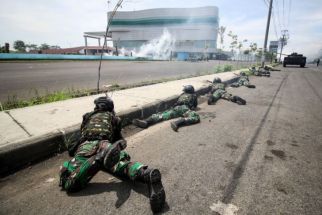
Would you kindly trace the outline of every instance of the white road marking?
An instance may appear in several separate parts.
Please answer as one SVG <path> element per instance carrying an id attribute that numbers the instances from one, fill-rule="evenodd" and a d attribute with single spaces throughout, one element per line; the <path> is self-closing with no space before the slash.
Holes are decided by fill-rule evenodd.
<path id="1" fill-rule="evenodd" d="M 48 178 L 46 181 L 46 183 L 50 183 L 54 181 L 56 179 L 54 178 Z"/>
<path id="2" fill-rule="evenodd" d="M 223 203 L 220 201 L 216 202 L 218 203 L 213 203 L 212 207 L 211 205 L 210 208 L 211 210 L 220 214 L 221 215 L 236 215 L 238 210 L 238 207 L 232 204 L 227 204 Z"/>

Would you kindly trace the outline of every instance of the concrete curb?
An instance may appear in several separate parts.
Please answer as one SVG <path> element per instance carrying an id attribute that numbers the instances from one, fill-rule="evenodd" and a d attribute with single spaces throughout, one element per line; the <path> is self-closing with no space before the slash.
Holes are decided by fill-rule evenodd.
<path id="1" fill-rule="evenodd" d="M 0 175 L 3 176 L 12 173 L 17 170 L 31 164 L 66 150 L 65 142 L 76 142 L 80 134 L 79 130 L 80 126 L 80 122 L 79 124 L 69 127 L 63 130 L 61 130 L 44 135 L 32 138 L 26 141 L 21 141 L 4 146 L 0 150 Z M 146 118 L 153 114 L 170 108 L 177 100 L 179 96 L 172 96 L 166 99 L 144 105 L 142 108 L 137 108 L 126 111 L 123 111 L 117 114 L 121 117 L 123 123 L 122 126 L 126 126 L 130 124 L 134 118 Z M 209 92 L 209 86 L 196 89 L 197 96 L 203 95 Z M 230 84 L 238 80 L 239 76 L 223 82 L 227 84 Z"/>

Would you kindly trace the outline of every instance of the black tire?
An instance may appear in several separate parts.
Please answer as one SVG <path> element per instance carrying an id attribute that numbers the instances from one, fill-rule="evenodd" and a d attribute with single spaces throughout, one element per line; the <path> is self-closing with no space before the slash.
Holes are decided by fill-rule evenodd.
<path id="1" fill-rule="evenodd" d="M 286 67 L 286 64 L 284 62 L 283 67 Z"/>
<path id="2" fill-rule="evenodd" d="M 305 67 L 305 64 L 301 64 L 300 67 L 303 67 L 301 68 Z"/>

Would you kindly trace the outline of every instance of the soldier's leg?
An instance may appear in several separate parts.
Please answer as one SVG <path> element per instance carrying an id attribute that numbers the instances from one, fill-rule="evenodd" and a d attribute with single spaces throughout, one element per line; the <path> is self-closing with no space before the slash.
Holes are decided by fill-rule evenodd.
<path id="1" fill-rule="evenodd" d="M 173 110 L 171 109 L 166 111 L 154 114 L 149 117 L 145 120 L 143 120 L 135 119 L 131 122 L 135 125 L 142 128 L 146 128 L 161 121 L 170 119 L 173 114 Z"/>
<path id="2" fill-rule="evenodd" d="M 246 105 L 246 100 L 245 100 L 238 96 L 233 96 L 231 101 L 238 104 L 239 105 Z"/>
<path id="3" fill-rule="evenodd" d="M 124 151 L 122 151 L 120 155 L 120 160 L 110 171 L 116 175 L 125 178 L 127 178 L 133 181 L 139 181 L 144 183 L 148 185 L 148 188 L 151 208 L 153 212 L 159 212 L 163 207 L 165 200 L 165 192 L 162 184 L 160 171 L 156 169 L 150 169 L 145 165 L 139 162 L 132 162 L 129 154 Z"/>
<path id="4" fill-rule="evenodd" d="M 251 84 L 250 83 L 248 80 L 245 80 L 243 83 L 243 85 L 249 88 L 256 88 L 256 86 Z"/>
<path id="5" fill-rule="evenodd" d="M 99 171 L 102 166 L 109 168 L 113 166 L 117 163 L 119 159 L 120 151 L 126 147 L 126 143 L 119 141 L 113 144 L 112 144 L 107 141 L 103 140 L 104 141 L 87 141 L 80 145 L 77 151 L 75 156 L 72 160 L 64 162 L 61 168 L 60 173 L 60 186 L 68 192 L 74 192 L 79 190 L 85 187 L 95 174 Z"/>
<path id="6" fill-rule="evenodd" d="M 208 105 L 216 103 L 222 96 L 226 91 L 221 89 L 219 89 L 217 90 L 211 94 L 209 96 L 208 101 Z"/>
<path id="7" fill-rule="evenodd" d="M 183 118 L 182 116 L 179 120 L 172 122 L 171 123 L 171 128 L 175 131 L 177 131 L 179 127 L 195 124 L 200 122 L 200 117 L 198 113 L 190 110 L 185 113 L 184 112 Z"/>
<path id="8" fill-rule="evenodd" d="M 96 173 L 100 170 L 100 166 L 99 164 L 95 159 L 95 155 L 91 157 L 84 157 L 76 155 L 72 160 L 64 162 L 60 170 L 60 184 L 59 184 L 62 188 L 68 192 L 75 192 L 85 187 L 87 184 Z"/>
<path id="9" fill-rule="evenodd" d="M 246 103 L 246 101 L 240 97 L 238 96 L 233 96 L 232 94 L 226 93 L 224 94 L 223 94 L 222 98 L 227 99 L 225 100 L 231 101 L 240 105 L 245 105 Z"/>
<path id="10" fill-rule="evenodd" d="M 237 83 L 233 83 L 229 86 L 236 88 L 240 87 L 240 85 L 237 81 Z"/>

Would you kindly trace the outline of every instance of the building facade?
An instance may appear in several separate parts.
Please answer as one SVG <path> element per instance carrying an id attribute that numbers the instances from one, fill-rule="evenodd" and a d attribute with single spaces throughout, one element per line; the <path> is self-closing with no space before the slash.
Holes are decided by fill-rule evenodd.
<path id="1" fill-rule="evenodd" d="M 134 11 L 118 11 L 111 22 L 110 31 L 108 35 L 113 42 L 113 46 L 119 49 L 124 49 L 129 51 L 134 50 L 138 51 L 142 45 L 149 43 L 149 41 L 158 39 L 163 35 L 165 31 L 169 33 L 172 38 L 170 40 L 175 42 L 171 47 L 171 56 L 179 58 L 190 58 L 204 56 L 211 57 L 216 52 L 217 46 L 217 31 L 219 23 L 218 14 L 218 8 L 214 6 L 208 6 L 210 7 L 188 8 L 163 8 Z M 99 32 L 92 32 L 92 35 L 99 35 Z M 107 13 L 109 18 L 111 13 Z"/>

